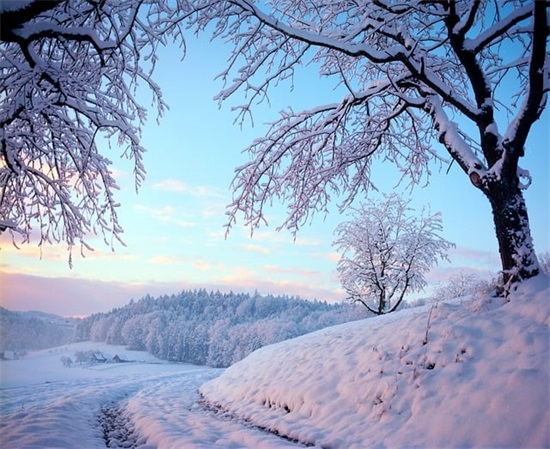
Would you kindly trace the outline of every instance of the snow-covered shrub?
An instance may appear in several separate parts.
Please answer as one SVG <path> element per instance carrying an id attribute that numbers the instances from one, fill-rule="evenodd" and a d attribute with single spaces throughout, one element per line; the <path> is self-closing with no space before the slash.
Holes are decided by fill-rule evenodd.
<path id="1" fill-rule="evenodd" d="M 475 274 L 462 271 L 457 274 L 450 277 L 448 281 L 439 286 L 434 292 L 431 299 L 438 300 L 446 300 L 471 295 L 477 295 L 495 292 L 495 281 L 488 281 L 480 278 Z"/>
<path id="2" fill-rule="evenodd" d="M 546 251 L 538 256 L 540 266 L 542 271 L 548 274 L 550 274 L 550 251 Z"/>

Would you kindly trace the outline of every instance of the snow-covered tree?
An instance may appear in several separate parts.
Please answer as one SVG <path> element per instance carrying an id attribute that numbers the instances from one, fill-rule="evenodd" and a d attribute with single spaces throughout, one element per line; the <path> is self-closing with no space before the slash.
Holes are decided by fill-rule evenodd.
<path id="1" fill-rule="evenodd" d="M 523 191 L 530 184 L 530 174 L 519 166 L 529 131 L 544 109 L 549 87 L 547 1 L 517 0 L 502 1 L 454 0 L 427 1 L 423 0 L 358 2 L 347 0 L 326 1 L 294 0 L 261 1 L 241 0 L 213 1 L 195 1 L 197 10 L 195 21 L 200 30 L 212 24 L 215 34 L 233 46 L 227 70 L 219 76 L 227 83 L 217 98 L 222 101 L 239 91 L 245 94 L 245 103 L 235 107 L 241 121 L 247 118 L 257 103 L 265 100 L 280 80 L 291 79 L 303 65 L 314 64 L 321 77 L 333 79 L 342 98 L 304 111 L 283 110 L 268 132 L 249 146 L 251 161 L 237 169 L 234 185 L 235 195 L 229 211 L 231 226 L 242 211 L 246 223 L 254 227 L 264 222 L 264 207 L 275 199 L 288 204 L 288 214 L 281 226 L 296 230 L 316 212 L 325 211 L 333 196 L 340 194 L 340 210 L 346 209 L 357 196 L 372 187 L 372 162 L 377 159 L 394 164 L 413 185 L 427 180 L 435 162 L 454 162 L 487 198 L 493 213 L 505 286 L 539 273 Z"/>
<path id="2" fill-rule="evenodd" d="M 70 246 L 85 245 L 88 234 L 100 234 L 111 245 L 121 237 L 122 229 L 117 216 L 117 202 L 114 196 L 117 185 L 110 169 L 110 160 L 99 152 L 98 140 L 102 136 L 117 139 L 122 154 L 135 162 L 136 189 L 144 176 L 140 128 L 146 117 L 146 109 L 136 102 L 136 87 L 143 84 L 149 88 L 160 115 L 165 107 L 160 90 L 151 77 L 155 62 L 155 49 L 170 37 L 181 38 L 178 22 L 169 19 L 176 13 L 184 13 L 162 1 L 112 0 L 102 1 L 60 0 L 0 1 L 1 25 L 0 40 L 0 232 L 9 229 L 14 240 L 19 233 L 27 244 L 34 229 L 39 242 L 65 242 Z"/>
<path id="3" fill-rule="evenodd" d="M 420 216 L 415 216 L 409 202 L 395 194 L 387 196 L 382 202 L 369 201 L 354 211 L 352 219 L 339 225 L 336 231 L 337 236 L 335 246 L 342 255 L 338 265 L 338 271 L 341 282 L 351 301 L 363 304 L 369 310 L 378 315 L 395 311 L 403 301 L 406 293 L 421 290 L 426 284 L 425 275 L 440 259 L 446 259 L 447 250 L 454 245 L 441 237 L 442 222 L 440 213 L 431 214 L 424 210 Z"/>

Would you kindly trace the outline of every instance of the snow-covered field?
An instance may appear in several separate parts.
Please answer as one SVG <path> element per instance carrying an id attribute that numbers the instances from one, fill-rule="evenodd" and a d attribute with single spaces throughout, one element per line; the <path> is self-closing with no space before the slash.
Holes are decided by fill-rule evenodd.
<path id="1" fill-rule="evenodd" d="M 143 449 L 164 448 L 285 448 L 311 446 L 320 448 L 347 449 L 398 447 L 438 448 L 457 447 L 550 447 L 549 371 L 549 278 L 541 276 L 524 284 L 508 303 L 496 298 L 466 298 L 330 328 L 264 348 L 224 371 L 160 361 L 145 353 L 126 351 L 121 347 L 84 343 L 29 354 L 24 360 L 1 362 L 0 419 L 0 447 L 5 448 L 72 448 L 139 447 Z M 101 349 L 106 356 L 118 355 L 137 362 L 64 368 L 60 361 L 61 356 L 72 356 L 77 350 Z"/>
<path id="2" fill-rule="evenodd" d="M 286 448 L 297 446 L 282 439 L 234 420 L 222 418 L 198 404 L 198 386 L 219 375 L 222 370 L 183 364 L 172 364 L 161 361 L 144 352 L 126 351 L 123 347 L 109 346 L 96 343 L 84 342 L 59 348 L 31 353 L 21 360 L 0 362 L 1 385 L 0 396 L 0 445 L 1 449 L 48 448 L 68 448 L 89 449 L 111 447 L 138 447 L 142 449 L 165 448 Z M 117 355 L 136 362 L 130 363 L 64 367 L 59 359 L 63 356 L 72 357 L 76 351 L 84 351 L 97 348 L 108 358 Z"/>

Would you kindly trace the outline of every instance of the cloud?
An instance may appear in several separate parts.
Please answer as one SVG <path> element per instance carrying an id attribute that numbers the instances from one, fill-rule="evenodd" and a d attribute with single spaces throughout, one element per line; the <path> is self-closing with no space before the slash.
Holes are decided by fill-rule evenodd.
<path id="1" fill-rule="evenodd" d="M 180 211 L 174 207 L 170 206 L 165 206 L 156 208 L 154 207 L 147 206 L 140 204 L 136 204 L 135 209 L 139 212 L 145 214 L 154 219 L 160 221 L 164 223 L 170 223 L 182 228 L 189 228 L 196 227 L 197 223 L 180 218 L 178 215 Z"/>
<path id="2" fill-rule="evenodd" d="M 447 282 L 456 275 L 460 273 L 475 275 L 477 278 L 482 279 L 489 280 L 497 276 L 497 271 L 494 271 L 488 268 L 467 266 L 449 265 L 445 266 L 439 266 L 432 269 L 425 277 L 428 284 L 428 290 L 434 288 L 434 287 Z"/>
<path id="3" fill-rule="evenodd" d="M 4 260 L 6 260 L 11 257 L 18 257 L 29 258 L 37 260 L 58 261 L 64 261 L 68 262 L 69 254 L 66 244 L 49 245 L 47 244 L 40 246 L 30 243 L 20 245 L 17 247 L 10 241 L 2 239 L 0 243 L 0 254 Z M 74 255 L 80 254 L 79 246 L 72 249 Z"/>
<path id="4" fill-rule="evenodd" d="M 302 237 L 299 234 L 295 239 L 294 243 L 295 245 L 300 246 L 317 247 L 322 245 L 322 241 L 317 238 L 314 238 Z"/>
<path id="5" fill-rule="evenodd" d="M 242 244 L 237 246 L 248 252 L 257 252 L 261 253 L 265 255 L 270 255 L 271 251 L 263 246 L 254 244 Z"/>
<path id="6" fill-rule="evenodd" d="M 316 299 L 331 302 L 341 301 L 346 297 L 338 283 L 333 283 L 331 278 L 322 273 L 311 270 L 283 268 L 273 265 L 262 266 L 262 271 L 258 272 L 244 267 L 221 267 L 216 271 L 220 274 L 212 276 L 212 282 L 235 291 L 240 291 L 252 293 L 256 290 L 263 294 L 288 295 L 298 296 L 305 299 Z"/>
<path id="7" fill-rule="evenodd" d="M 252 236 L 250 227 L 241 226 L 240 229 L 240 234 L 243 238 L 247 238 L 251 239 L 256 242 L 268 242 L 271 244 L 285 244 L 294 243 L 294 238 L 289 233 L 285 231 L 261 230 L 254 229 Z"/>
<path id="8" fill-rule="evenodd" d="M 65 277 L 59 278 L 54 278 L 12 273 L 2 273 L 0 277 L 4 286 L 0 294 L 0 305 L 11 310 L 38 310 L 50 313 L 54 313 L 64 316 L 84 316 L 96 312 L 107 311 L 114 307 L 124 305 L 135 293 L 139 294 L 139 288 L 112 282 L 106 282 Z"/>
<path id="9" fill-rule="evenodd" d="M 215 265 L 203 259 L 198 259 L 194 261 L 193 260 L 192 267 L 201 271 L 210 271 Z"/>
<path id="10" fill-rule="evenodd" d="M 224 196 L 219 188 L 211 186 L 190 186 L 186 183 L 182 181 L 168 178 L 160 181 L 152 185 L 152 189 L 160 191 L 182 193 L 198 197 L 219 198 L 223 198 Z"/>
<path id="11" fill-rule="evenodd" d="M 152 185 L 153 190 L 157 190 L 175 192 L 187 192 L 189 189 L 186 183 L 177 180 L 171 179 L 166 179 L 158 182 Z"/>
<path id="12" fill-rule="evenodd" d="M 449 257 L 453 260 L 458 260 L 462 262 L 468 262 L 471 264 L 478 265 L 482 264 L 487 265 L 495 265 L 499 266 L 500 262 L 498 252 L 496 251 L 483 250 L 461 246 L 457 246 L 449 251 Z"/>
<path id="13" fill-rule="evenodd" d="M 262 294 L 285 295 L 290 295 L 299 297 L 303 299 L 326 301 L 331 303 L 344 301 L 346 296 L 342 289 L 336 287 L 334 288 L 325 287 L 307 282 L 292 280 L 281 280 L 277 281 L 262 279 L 249 279 L 246 283 L 243 279 L 239 284 L 239 288 L 243 291 L 251 293 L 257 291 Z M 233 287 L 234 292 L 237 289 Z"/>
<path id="14" fill-rule="evenodd" d="M 41 246 L 30 244 L 25 244 L 18 247 L 11 245 L 0 246 L 0 255 L 4 261 L 8 262 L 2 267 L 7 271 L 21 272 L 23 270 L 32 272 L 34 269 L 28 265 L 37 260 L 43 263 L 51 262 L 57 264 L 64 264 L 67 268 L 69 264 L 70 253 L 66 244 L 46 244 Z M 72 249 L 72 259 L 75 264 L 79 258 L 92 255 L 96 258 L 105 257 L 113 253 L 96 249 L 99 244 L 105 246 L 102 241 L 97 245 L 90 241 L 92 250 L 75 245 Z M 24 267 L 21 267 L 21 263 L 15 263 L 22 260 L 26 261 Z M 10 265 L 14 265 L 13 269 Z"/>
<path id="15" fill-rule="evenodd" d="M 1 272 L 0 281 L 3 287 L 0 291 L 0 305 L 10 310 L 17 311 L 36 310 L 66 316 L 87 316 L 93 313 L 106 312 L 116 307 L 120 307 L 128 303 L 132 299 L 140 299 L 148 294 L 155 297 L 167 294 L 178 293 L 186 289 L 206 288 L 208 290 L 221 290 L 224 286 L 213 284 L 198 284 L 184 281 L 136 283 L 107 281 L 74 277 L 48 277 Z"/>
<path id="16" fill-rule="evenodd" d="M 317 277 L 321 277 L 326 276 L 318 271 L 305 269 L 299 269 L 292 267 L 283 267 L 275 265 L 265 265 L 264 267 L 266 271 L 278 274 L 282 274 L 286 276 L 295 276 L 308 278 Z"/>
<path id="17" fill-rule="evenodd" d="M 340 260 L 341 256 L 338 252 L 332 251 L 331 252 L 327 252 L 323 254 L 320 255 L 320 258 L 321 257 L 328 260 L 337 262 Z"/>
<path id="18" fill-rule="evenodd" d="M 158 220 L 163 221 L 172 221 L 172 216 L 178 211 L 174 207 L 168 206 L 164 206 L 159 208 L 155 207 L 146 206 L 141 204 L 136 204 L 135 209 L 139 212 L 144 213 Z"/>
<path id="19" fill-rule="evenodd" d="M 147 263 L 153 265 L 164 265 L 166 266 L 181 265 L 185 262 L 184 259 L 178 257 L 164 256 L 160 255 L 158 256 L 154 256 L 148 259 Z"/>
<path id="20" fill-rule="evenodd" d="M 215 218 L 220 221 L 220 225 L 224 224 L 225 218 L 218 218 L 224 216 L 226 206 L 226 202 L 220 201 L 209 200 L 208 203 L 202 205 L 202 216 L 205 218 Z"/>

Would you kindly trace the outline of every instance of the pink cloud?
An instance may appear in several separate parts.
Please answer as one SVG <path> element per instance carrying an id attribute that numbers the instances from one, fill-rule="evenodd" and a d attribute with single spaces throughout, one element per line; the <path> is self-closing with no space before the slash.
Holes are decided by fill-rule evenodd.
<path id="1" fill-rule="evenodd" d="M 31 310 L 37 310 L 67 316 L 84 316 L 95 312 L 106 311 L 114 307 L 120 306 L 128 302 L 131 297 L 131 291 L 121 284 L 65 277 L 61 278 L 54 278 L 3 272 L 1 278 L 3 287 L 0 294 L 0 304 L 7 309 L 16 311 Z"/>
<path id="2" fill-rule="evenodd" d="M 454 265 L 461 265 L 473 267 L 483 267 L 489 270 L 500 270 L 500 259 L 497 251 L 482 250 L 465 247 L 458 247 L 449 251 L 449 256 Z"/>
<path id="3" fill-rule="evenodd" d="M 332 261 L 337 262 L 340 260 L 341 256 L 338 252 L 334 251 L 330 252 L 322 253 L 319 253 L 319 257 L 328 260 Z"/>

